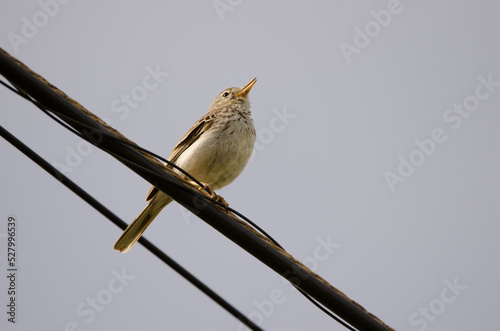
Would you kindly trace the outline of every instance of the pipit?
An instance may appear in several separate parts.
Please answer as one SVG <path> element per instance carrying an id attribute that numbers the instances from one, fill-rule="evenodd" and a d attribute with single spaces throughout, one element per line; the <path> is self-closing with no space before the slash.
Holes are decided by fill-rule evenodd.
<path id="1" fill-rule="evenodd" d="M 188 130 L 175 147 L 167 159 L 185 170 L 205 185 L 214 197 L 215 191 L 231 183 L 243 170 L 251 155 L 256 137 L 255 130 L 251 116 L 248 94 L 255 83 L 257 79 L 255 78 L 244 87 L 235 87 L 224 90 L 213 101 L 206 115 L 201 118 Z M 125 253 L 134 245 L 161 210 L 172 201 L 170 197 L 153 186 L 148 193 L 146 200 L 148 204 L 127 228 L 120 237 L 114 246 L 115 249 Z"/>

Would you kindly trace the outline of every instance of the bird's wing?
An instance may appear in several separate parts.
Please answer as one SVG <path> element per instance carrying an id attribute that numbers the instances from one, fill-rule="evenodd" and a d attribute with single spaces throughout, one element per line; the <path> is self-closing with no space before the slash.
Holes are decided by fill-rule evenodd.
<path id="1" fill-rule="evenodd" d="M 214 114 L 207 114 L 207 115 L 198 120 L 186 133 L 177 144 L 172 151 L 168 158 L 168 160 L 175 163 L 179 156 L 188 148 L 204 133 L 213 125 Z M 159 190 L 153 185 L 147 195 L 146 201 L 148 201 L 154 197 L 154 196 Z"/>

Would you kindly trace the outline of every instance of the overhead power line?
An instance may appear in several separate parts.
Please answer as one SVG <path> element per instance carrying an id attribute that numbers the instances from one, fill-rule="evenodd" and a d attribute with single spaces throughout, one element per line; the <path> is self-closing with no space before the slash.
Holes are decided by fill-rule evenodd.
<path id="1" fill-rule="evenodd" d="M 169 169 L 165 168 L 161 163 L 149 155 L 109 137 L 109 135 L 114 135 L 128 141 L 126 138 L 41 77 L 0 49 L 0 73 L 16 87 L 49 109 L 56 109 L 60 114 L 73 120 L 69 125 L 82 134 L 86 136 L 95 144 L 109 153 L 135 172 L 234 242 L 279 274 L 351 325 L 359 330 L 392 330 L 392 329 L 298 261 L 285 251 L 254 230 L 236 217 L 217 205 L 206 201 L 205 195 L 185 183 Z"/>

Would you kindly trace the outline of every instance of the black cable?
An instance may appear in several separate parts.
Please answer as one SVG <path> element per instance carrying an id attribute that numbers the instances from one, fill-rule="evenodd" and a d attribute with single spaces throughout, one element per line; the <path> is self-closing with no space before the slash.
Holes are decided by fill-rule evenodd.
<path id="1" fill-rule="evenodd" d="M 124 231 L 128 225 L 98 201 L 45 160 L 10 133 L 0 125 L 0 135 L 20 151 L 58 180 L 64 185 L 106 217 L 113 223 Z M 172 259 L 143 236 L 138 240 L 143 246 L 187 280 L 220 305 L 244 324 L 253 330 L 263 330 L 207 286 Z"/>
<path id="2" fill-rule="evenodd" d="M 125 159 L 109 150 L 95 143 L 86 136 L 79 132 L 57 117 L 61 117 L 70 122 L 77 123 L 82 126 L 93 129 L 84 123 L 68 117 L 54 110 L 49 108 L 35 100 L 23 91 L 12 87 L 0 80 L 0 83 L 32 103 L 36 106 L 51 118 L 71 132 L 99 148 L 104 150 L 109 153 L 136 167 L 149 172 L 153 175 L 155 174 L 147 169 L 129 160 Z M 121 143 L 132 147 L 150 155 L 160 160 L 177 169 L 202 188 L 205 186 L 193 176 L 183 169 L 176 165 L 172 162 L 142 147 L 105 132 L 98 132 L 101 134 Z M 255 223 L 245 216 L 237 211 L 206 195 L 201 195 L 200 197 L 218 205 L 233 213 L 243 219 L 277 246 L 285 250 L 276 240 Z M 343 326 L 352 331 L 356 330 L 324 307 L 307 293 L 292 283 L 292 284 L 302 295 L 319 309 Z M 183 186 L 178 187 L 185 190 Z"/>

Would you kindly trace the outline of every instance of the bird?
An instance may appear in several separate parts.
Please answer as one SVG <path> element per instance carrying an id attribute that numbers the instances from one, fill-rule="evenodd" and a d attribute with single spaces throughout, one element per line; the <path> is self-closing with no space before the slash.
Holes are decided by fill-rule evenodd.
<path id="1" fill-rule="evenodd" d="M 250 159 L 256 138 L 256 132 L 251 114 L 248 94 L 258 79 L 254 78 L 249 83 L 242 87 L 234 87 L 226 89 L 217 95 L 209 107 L 208 112 L 192 125 L 176 145 L 167 159 L 187 172 L 202 183 L 204 187 L 199 189 L 208 189 L 212 198 L 219 197 L 213 192 L 234 181 L 241 173 Z M 155 218 L 173 199 L 154 186 L 152 186 L 146 198 L 147 205 L 122 234 L 115 244 L 113 248 L 125 254 L 139 239 L 147 228 Z M 179 170 L 173 169 L 180 175 L 184 177 Z"/>

